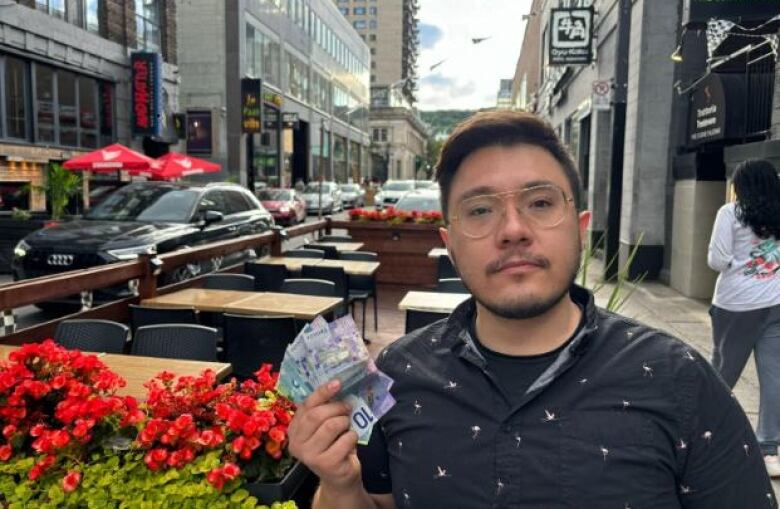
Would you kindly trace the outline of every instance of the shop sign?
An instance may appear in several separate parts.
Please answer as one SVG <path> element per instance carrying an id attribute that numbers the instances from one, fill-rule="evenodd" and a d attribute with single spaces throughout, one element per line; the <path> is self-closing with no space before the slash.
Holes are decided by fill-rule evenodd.
<path id="1" fill-rule="evenodd" d="M 688 126 L 688 142 L 693 145 L 730 138 L 739 137 L 744 129 L 744 109 L 743 104 L 744 82 L 737 76 L 724 76 L 713 73 L 706 77 L 698 84 L 691 97 Z"/>
<path id="2" fill-rule="evenodd" d="M 278 108 L 281 108 L 283 104 L 283 98 L 281 94 L 276 93 L 268 91 L 263 92 L 263 101 Z"/>
<path id="3" fill-rule="evenodd" d="M 285 129 L 297 129 L 299 124 L 299 114 L 296 112 L 282 112 L 282 127 Z"/>
<path id="4" fill-rule="evenodd" d="M 593 110 L 603 111 L 611 109 L 611 84 L 609 80 L 597 80 L 593 82 L 592 91 L 592 106 Z"/>
<path id="5" fill-rule="evenodd" d="M 586 8 L 554 8 L 550 10 L 550 17 L 549 65 L 583 65 L 590 64 L 593 59 L 593 20 L 594 12 L 592 7 Z"/>
<path id="6" fill-rule="evenodd" d="M 261 132 L 262 120 L 261 79 L 243 78 L 241 81 L 242 99 L 241 97 L 242 119 L 242 132 L 247 133 L 257 133 Z"/>
<path id="7" fill-rule="evenodd" d="M 685 0 L 683 4 L 683 25 L 694 24 L 705 25 L 709 19 L 722 19 L 737 22 L 752 22 L 769 20 L 780 13 L 780 0 Z"/>
<path id="8" fill-rule="evenodd" d="M 162 101 L 162 61 L 159 53 L 147 52 L 133 52 L 131 58 L 132 112 L 131 116 L 132 134 L 139 136 L 160 136 L 162 125 L 161 119 Z"/>
<path id="9" fill-rule="evenodd" d="M 188 154 L 211 154 L 213 149 L 212 146 L 212 121 L 211 112 L 207 110 L 195 111 L 191 110 L 186 113 L 186 149 Z"/>

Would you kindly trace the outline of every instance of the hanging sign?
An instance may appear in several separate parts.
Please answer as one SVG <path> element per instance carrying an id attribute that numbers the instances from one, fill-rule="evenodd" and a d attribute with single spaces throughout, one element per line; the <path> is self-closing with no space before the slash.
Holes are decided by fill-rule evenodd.
<path id="1" fill-rule="evenodd" d="M 261 133 L 262 121 L 261 79 L 245 78 L 241 79 L 241 110 L 242 132 L 247 133 Z"/>
<path id="2" fill-rule="evenodd" d="M 550 10 L 549 65 L 581 65 L 590 64 L 593 59 L 593 50 L 592 46 L 593 34 L 593 18 L 594 12 L 592 7 L 586 8 L 554 8 Z"/>
<path id="3" fill-rule="evenodd" d="M 132 100 L 131 129 L 133 135 L 142 136 L 160 136 L 162 125 L 161 121 L 162 99 L 162 60 L 159 53 L 145 52 L 133 52 L 131 56 L 131 84 Z"/>

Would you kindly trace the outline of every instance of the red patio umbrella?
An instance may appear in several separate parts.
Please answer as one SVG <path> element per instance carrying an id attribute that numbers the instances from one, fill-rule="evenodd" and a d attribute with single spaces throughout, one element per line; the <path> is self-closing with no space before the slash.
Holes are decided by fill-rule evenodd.
<path id="1" fill-rule="evenodd" d="M 69 170 L 88 170 L 98 172 L 112 172 L 120 170 L 145 169 L 150 167 L 155 163 L 153 159 L 120 144 L 113 144 L 105 147 L 74 158 L 67 161 L 62 166 Z"/>
<path id="2" fill-rule="evenodd" d="M 131 175 L 143 176 L 153 180 L 169 180 L 195 174 L 218 172 L 221 170 L 221 165 L 206 160 L 188 156 L 177 152 L 171 152 L 155 160 L 153 165 L 149 169 L 131 171 Z"/>

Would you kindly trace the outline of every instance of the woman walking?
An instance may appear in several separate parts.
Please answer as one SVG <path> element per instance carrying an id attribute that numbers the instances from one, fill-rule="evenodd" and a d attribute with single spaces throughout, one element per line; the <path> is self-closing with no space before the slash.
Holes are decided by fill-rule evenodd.
<path id="1" fill-rule="evenodd" d="M 780 177 L 771 163 L 765 160 L 748 160 L 738 165 L 733 178 L 736 202 L 725 204 L 718 212 L 714 225 L 708 252 L 708 265 L 719 273 L 710 311 L 713 331 L 714 347 L 712 363 L 729 386 L 733 388 L 744 368 L 750 354 L 754 352 L 760 388 L 759 419 L 757 433 L 769 474 L 774 477 L 780 477 L 780 462 L 778 458 L 778 445 L 780 441 Z"/>

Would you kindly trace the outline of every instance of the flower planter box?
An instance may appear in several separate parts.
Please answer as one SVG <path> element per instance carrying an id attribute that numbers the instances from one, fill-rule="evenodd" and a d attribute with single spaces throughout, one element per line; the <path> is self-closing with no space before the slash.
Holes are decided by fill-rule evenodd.
<path id="1" fill-rule="evenodd" d="M 377 273 L 378 283 L 435 287 L 437 274 L 437 259 L 428 257 L 429 250 L 444 246 L 439 234 L 439 226 L 431 224 L 416 224 L 410 223 L 392 224 L 385 222 L 348 221 L 333 223 L 333 228 L 346 228 L 356 242 L 364 242 L 362 250 L 376 252 L 381 265 Z"/>
<path id="2" fill-rule="evenodd" d="M 252 483 L 248 483 L 244 486 L 250 494 L 258 499 L 259 502 L 270 506 L 273 501 L 296 500 L 299 508 L 308 507 L 311 497 L 306 489 L 307 494 L 302 493 L 305 484 L 313 484 L 312 482 L 306 483 L 307 480 L 313 481 L 314 475 L 302 462 L 295 462 L 281 481 L 274 483 L 256 482 Z"/>

